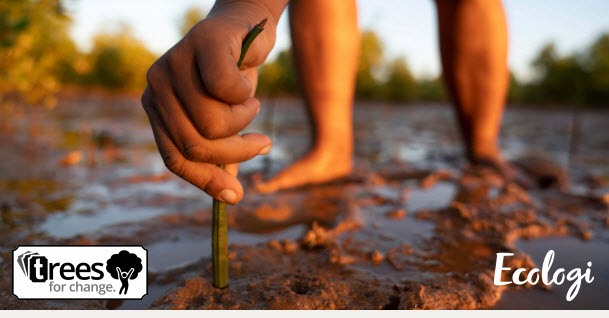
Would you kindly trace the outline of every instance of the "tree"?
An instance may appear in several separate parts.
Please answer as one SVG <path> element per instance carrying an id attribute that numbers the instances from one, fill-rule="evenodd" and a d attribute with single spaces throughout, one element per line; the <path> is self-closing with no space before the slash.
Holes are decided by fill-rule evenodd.
<path id="1" fill-rule="evenodd" d="M 393 101 L 409 101 L 414 99 L 416 94 L 416 82 L 409 69 L 404 58 L 398 58 L 393 60 L 389 66 L 389 75 L 385 84 L 386 97 Z"/>
<path id="2" fill-rule="evenodd" d="M 588 72 L 590 82 L 587 88 L 587 101 L 594 104 L 609 104 L 609 34 L 603 34 L 591 45 L 584 57 L 584 69 Z"/>
<path id="3" fill-rule="evenodd" d="M 582 67 L 577 56 L 573 55 L 565 57 L 559 57 L 553 44 L 547 44 L 540 52 L 534 60 L 532 64 L 537 72 L 539 78 L 532 83 L 529 87 L 527 96 L 529 100 L 541 102 L 555 102 L 575 104 L 583 104 L 585 101 L 585 87 L 589 84 L 589 79 L 586 73 Z"/>
<path id="4" fill-rule="evenodd" d="M 383 46 L 378 36 L 372 31 L 363 31 L 361 37 L 361 41 L 360 54 L 356 82 L 356 96 L 361 98 L 368 99 L 378 98 L 380 88 L 374 75 L 380 66 L 383 60 Z"/>
<path id="5" fill-rule="evenodd" d="M 120 280 L 122 285 L 119 291 L 119 294 L 127 294 L 128 290 L 129 280 L 134 280 L 143 269 L 142 260 L 137 255 L 124 250 L 123 250 L 118 253 L 111 256 L 112 257 L 106 261 L 106 271 L 110 274 L 112 278 Z"/>
<path id="6" fill-rule="evenodd" d="M 60 74 L 66 70 L 61 68 L 69 67 L 72 59 L 77 53 L 76 47 L 68 35 L 68 31 L 71 21 L 64 13 L 64 9 L 59 0 L 5 0 L 0 3 L 0 105 L 4 107 L 23 102 L 31 104 L 43 104 L 49 107 L 55 106 L 56 100 L 55 95 L 60 89 Z"/>
<path id="7" fill-rule="evenodd" d="M 90 68 L 85 77 L 85 83 L 112 89 L 140 91 L 144 89 L 146 85 L 146 73 L 157 57 L 146 48 L 144 44 L 133 36 L 131 30 L 125 25 L 117 33 L 100 33 L 95 36 L 93 42 L 93 48 L 86 58 Z"/>
<path id="8" fill-rule="evenodd" d="M 289 94 L 293 94 L 297 92 L 297 81 L 293 61 L 291 49 L 281 51 L 273 61 L 266 63 L 259 68 L 259 73 L 257 93 L 264 96 L 277 96 Z"/>
<path id="9" fill-rule="evenodd" d="M 521 83 L 512 72 L 510 72 L 509 76 L 509 85 L 508 96 L 507 98 L 509 102 L 515 103 L 519 103 L 524 101 L 524 95 L 526 92 L 526 86 Z"/>
<path id="10" fill-rule="evenodd" d="M 420 101 L 446 101 L 446 92 L 444 87 L 443 82 L 441 77 L 433 77 L 429 78 L 422 78 L 417 80 L 416 99 Z"/>
<path id="11" fill-rule="evenodd" d="M 185 36 L 194 25 L 205 18 L 207 14 L 203 9 L 196 7 L 192 7 L 187 9 L 181 19 L 179 27 L 181 36 Z"/>

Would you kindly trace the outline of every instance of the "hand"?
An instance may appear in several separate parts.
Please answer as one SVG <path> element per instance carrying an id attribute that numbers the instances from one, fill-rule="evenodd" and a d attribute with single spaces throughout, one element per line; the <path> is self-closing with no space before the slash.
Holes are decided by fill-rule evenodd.
<path id="1" fill-rule="evenodd" d="M 153 64 L 147 72 L 148 85 L 142 95 L 142 104 L 148 116 L 159 151 L 167 168 L 177 175 L 219 200 L 231 204 L 239 202 L 243 196 L 243 189 L 237 178 L 238 163 L 269 152 L 271 147 L 271 139 L 266 135 L 254 133 L 238 135 L 253 119 L 260 109 L 260 102 L 252 97 L 257 83 L 257 67 L 263 63 L 274 44 L 276 21 L 264 7 L 248 2 L 228 2 L 224 5 L 216 4 L 209 17 L 195 25 L 186 36 Z M 240 69 L 236 65 L 240 54 L 242 41 L 251 28 L 265 17 L 269 18 L 264 30 L 250 46 Z M 218 168 L 219 164 L 227 165 L 225 170 Z"/>

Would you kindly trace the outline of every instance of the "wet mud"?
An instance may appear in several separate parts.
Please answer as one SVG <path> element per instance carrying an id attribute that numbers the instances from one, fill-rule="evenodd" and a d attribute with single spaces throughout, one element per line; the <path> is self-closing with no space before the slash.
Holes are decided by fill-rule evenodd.
<path id="1" fill-rule="evenodd" d="M 446 105 L 409 105 L 357 104 L 355 110 L 356 153 L 354 172 L 346 178 L 321 186 L 308 186 L 272 194 L 259 194 L 251 190 L 256 182 L 272 175 L 308 150 L 306 113 L 298 101 L 286 100 L 264 100 L 262 112 L 247 130 L 265 132 L 274 139 L 274 148 L 268 156 L 254 159 L 240 166 L 240 178 L 247 192 L 242 202 L 229 209 L 229 288 L 220 291 L 211 286 L 211 198 L 166 171 L 158 154 L 144 114 L 135 98 L 100 98 L 66 98 L 53 112 L 25 106 L 17 110 L 0 139 L 3 160 L 0 164 L 0 307 L 7 309 L 44 308 L 153 309 L 430 309 L 609 308 L 603 298 L 609 285 L 609 133 L 608 112 L 582 111 L 575 126 L 571 110 L 508 108 L 504 121 L 502 144 L 506 158 L 536 183 L 528 190 L 515 183 L 505 181 L 490 169 L 466 168 L 451 108 Z M 149 293 L 143 300 L 21 301 L 11 295 L 11 251 L 17 244 L 143 244 L 149 251 Z M 494 286 L 493 279 L 497 252 L 515 253 L 503 264 L 511 269 L 540 267 L 549 248 L 556 251 L 556 267 L 575 268 L 592 261 L 595 283 L 584 284 L 573 303 L 565 300 L 567 286 Z M 504 281 L 512 274 L 504 272 Z"/>

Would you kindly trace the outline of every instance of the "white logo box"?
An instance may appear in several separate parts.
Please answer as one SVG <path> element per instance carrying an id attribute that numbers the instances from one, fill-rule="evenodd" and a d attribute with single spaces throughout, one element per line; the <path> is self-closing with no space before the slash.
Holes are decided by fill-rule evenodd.
<path id="1" fill-rule="evenodd" d="M 20 245 L 13 252 L 13 295 L 20 299 L 141 299 L 147 294 L 148 264 L 147 250 L 143 246 L 133 245 L 124 245 L 66 246 Z"/>

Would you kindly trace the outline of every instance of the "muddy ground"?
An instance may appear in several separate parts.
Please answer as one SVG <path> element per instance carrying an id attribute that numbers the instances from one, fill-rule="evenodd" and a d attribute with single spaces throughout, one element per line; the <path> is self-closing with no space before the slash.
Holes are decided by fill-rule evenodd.
<path id="1" fill-rule="evenodd" d="M 138 98 L 92 97 L 64 99 L 53 111 L 17 106 L 9 120 L 3 120 L 0 142 L 0 308 L 217 309 L 409 309 L 490 308 L 513 309 L 608 308 L 609 273 L 609 111 L 509 107 L 503 122 L 502 146 L 505 156 L 537 182 L 528 190 L 515 183 L 504 183 L 490 170 L 464 169 L 460 140 L 449 105 L 390 105 L 360 102 L 355 108 L 356 154 L 355 169 L 351 176 L 327 185 L 307 187 L 266 195 L 253 192 L 251 185 L 270 176 L 304 153 L 308 146 L 307 120 L 301 103 L 293 100 L 268 100 L 249 130 L 265 132 L 275 140 L 271 154 L 240 165 L 240 178 L 246 186 L 246 198 L 229 210 L 230 287 L 222 292 L 211 287 L 210 197 L 165 171 Z M 19 244 L 143 244 L 149 251 L 149 294 L 142 301 L 20 301 L 11 295 L 11 251 Z M 497 252 L 513 252 L 515 256 L 507 259 L 509 267 L 540 267 L 547 250 L 556 250 L 555 267 L 582 268 L 591 260 L 594 283 L 583 284 L 574 302 L 564 300 L 569 284 L 542 289 L 541 285 L 499 288 L 492 283 Z"/>

